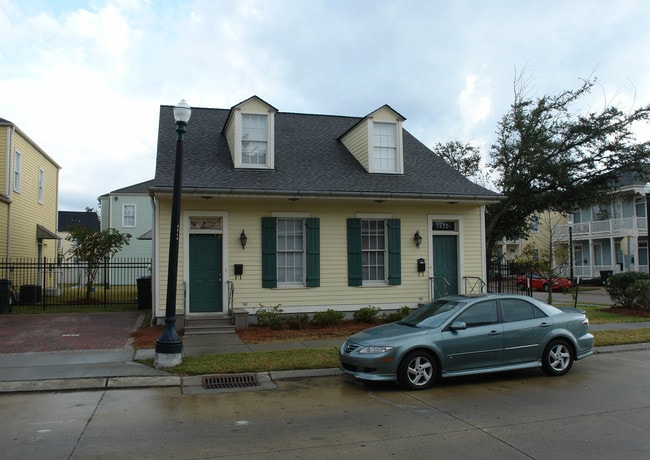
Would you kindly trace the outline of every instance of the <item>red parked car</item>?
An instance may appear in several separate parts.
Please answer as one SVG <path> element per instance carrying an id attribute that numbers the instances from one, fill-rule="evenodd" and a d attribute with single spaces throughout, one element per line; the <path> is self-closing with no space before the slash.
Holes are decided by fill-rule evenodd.
<path id="1" fill-rule="evenodd" d="M 517 285 L 520 290 L 525 289 L 530 282 L 530 287 L 534 290 L 549 292 L 549 284 L 548 280 L 543 278 L 539 275 L 535 274 L 525 274 L 517 276 Z M 566 278 L 557 278 L 553 280 L 552 287 L 554 291 L 562 290 L 572 288 L 573 286 L 572 282 Z"/>

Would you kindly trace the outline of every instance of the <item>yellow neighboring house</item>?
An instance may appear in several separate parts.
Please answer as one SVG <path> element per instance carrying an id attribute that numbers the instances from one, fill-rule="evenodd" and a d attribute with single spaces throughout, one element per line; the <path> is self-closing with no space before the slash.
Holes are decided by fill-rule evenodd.
<path id="1" fill-rule="evenodd" d="M 57 242 L 59 238 L 56 234 L 57 224 L 59 165 L 17 126 L 10 121 L 0 118 L 0 260 L 5 260 L 55 258 L 57 254 Z M 0 278 L 9 278 L 9 273 L 0 273 Z"/>

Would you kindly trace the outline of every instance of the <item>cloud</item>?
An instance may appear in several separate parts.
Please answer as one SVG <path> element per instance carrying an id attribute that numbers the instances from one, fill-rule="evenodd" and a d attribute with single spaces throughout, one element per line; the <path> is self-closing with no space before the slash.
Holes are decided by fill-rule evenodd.
<path id="1" fill-rule="evenodd" d="M 648 104 L 650 97 L 650 63 L 644 58 L 650 35 L 646 20 L 650 13 L 650 4 L 640 0 L 623 0 L 615 3 L 553 0 L 544 3 L 451 1 L 447 2 L 348 0 L 297 2 L 290 0 L 263 1 L 197 0 L 191 1 L 75 0 L 59 1 L 27 0 L 0 0 L 0 116 L 14 122 L 62 165 L 60 207 L 72 211 L 95 205 L 99 194 L 153 178 L 159 106 L 185 98 L 192 106 L 228 108 L 256 93 L 282 111 L 362 116 L 387 103 L 407 118 L 405 127 L 427 145 L 454 140 L 471 141 L 486 151 L 493 141 L 498 121 L 510 106 L 515 72 L 527 71 L 538 95 L 579 87 L 580 79 L 596 74 L 601 84 L 588 103 L 594 108 L 613 101 L 625 109 Z"/>

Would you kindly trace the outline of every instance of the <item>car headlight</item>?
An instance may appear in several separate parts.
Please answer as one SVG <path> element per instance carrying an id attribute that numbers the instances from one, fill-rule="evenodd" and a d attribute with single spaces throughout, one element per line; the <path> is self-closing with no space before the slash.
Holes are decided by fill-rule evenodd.
<path id="1" fill-rule="evenodd" d="M 386 353 L 393 350 L 395 348 L 391 346 L 365 346 L 359 350 L 360 355 L 361 354 L 379 354 Z"/>

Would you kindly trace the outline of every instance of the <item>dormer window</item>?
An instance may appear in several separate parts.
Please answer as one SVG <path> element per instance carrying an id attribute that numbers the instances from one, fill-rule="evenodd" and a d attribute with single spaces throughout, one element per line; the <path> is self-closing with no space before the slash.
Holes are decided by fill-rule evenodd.
<path id="1" fill-rule="evenodd" d="M 386 104 L 365 117 L 352 127 L 339 138 L 349 151 L 369 173 L 380 174 L 404 174 L 403 153 L 402 124 L 405 119 Z"/>
<path id="2" fill-rule="evenodd" d="M 254 114 L 242 114 L 242 136 L 241 140 L 242 152 L 242 166 L 266 167 L 267 163 L 268 134 L 267 123 L 267 116 Z"/>
<path id="3" fill-rule="evenodd" d="M 274 169 L 274 149 L 275 117 L 276 109 L 257 97 L 253 96 L 232 108 L 223 132 L 226 137 L 235 168 Z"/>
<path id="4" fill-rule="evenodd" d="M 373 141 L 372 164 L 372 169 L 376 172 L 395 173 L 399 172 L 397 165 L 397 147 L 396 124 L 391 123 L 373 122 Z"/>

